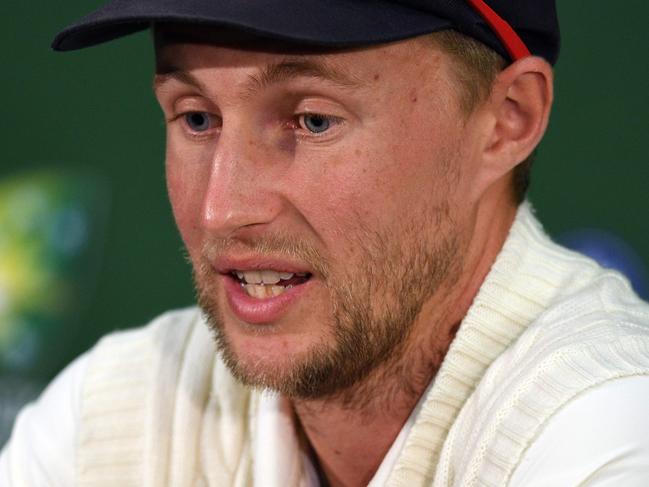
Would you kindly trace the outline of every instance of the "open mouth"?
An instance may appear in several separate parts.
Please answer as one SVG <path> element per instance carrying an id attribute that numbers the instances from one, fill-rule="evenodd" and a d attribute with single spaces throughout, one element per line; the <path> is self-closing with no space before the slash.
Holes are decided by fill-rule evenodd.
<path id="1" fill-rule="evenodd" d="M 297 286 L 304 284 L 313 276 L 309 273 L 302 273 L 280 272 L 272 270 L 265 270 L 243 271 L 235 270 L 230 273 L 233 278 L 238 281 L 242 289 L 251 297 L 258 299 L 266 299 L 278 296 Z"/>

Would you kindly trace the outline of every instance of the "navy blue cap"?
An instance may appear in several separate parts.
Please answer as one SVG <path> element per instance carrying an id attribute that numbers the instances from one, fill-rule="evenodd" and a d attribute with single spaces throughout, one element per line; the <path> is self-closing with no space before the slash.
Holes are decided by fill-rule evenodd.
<path id="1" fill-rule="evenodd" d="M 453 29 L 480 41 L 511 61 L 513 57 L 506 34 L 503 39 L 502 24 L 511 31 L 509 36 L 519 37 L 531 54 L 543 57 L 552 64 L 557 61 L 559 50 L 559 30 L 555 0 L 281 0 L 113 0 L 65 29 L 56 36 L 52 44 L 53 49 L 61 51 L 80 49 L 115 39 L 148 28 L 155 23 L 186 23 L 240 30 L 257 36 L 291 42 L 310 47 L 344 48 L 391 42 L 443 30 Z"/>

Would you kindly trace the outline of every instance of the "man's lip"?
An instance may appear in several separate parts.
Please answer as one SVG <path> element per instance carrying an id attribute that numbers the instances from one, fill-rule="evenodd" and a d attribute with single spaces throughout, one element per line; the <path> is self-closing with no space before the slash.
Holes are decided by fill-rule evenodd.
<path id="1" fill-rule="evenodd" d="M 255 256 L 241 257 L 223 256 L 218 258 L 213 262 L 213 266 L 216 271 L 222 274 L 228 274 L 237 271 L 273 270 L 277 272 L 285 272 L 297 274 L 302 273 L 313 274 L 313 270 L 303 263 L 292 261 L 287 259 L 265 256 Z"/>
<path id="2" fill-rule="evenodd" d="M 295 309 L 296 303 L 309 294 L 315 284 L 311 279 L 303 284 L 297 285 L 286 290 L 280 295 L 262 299 L 258 299 L 250 296 L 245 292 L 240 282 L 228 275 L 221 277 L 225 293 L 225 298 L 229 308 L 236 318 L 249 324 L 256 325 L 267 325 L 276 323 L 288 314 L 291 309 Z"/>

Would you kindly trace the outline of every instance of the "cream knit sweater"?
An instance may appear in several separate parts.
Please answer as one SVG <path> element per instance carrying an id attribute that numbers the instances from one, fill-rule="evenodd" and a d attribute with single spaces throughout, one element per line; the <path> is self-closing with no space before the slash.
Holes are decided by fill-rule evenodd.
<path id="1" fill-rule="evenodd" d="M 389 486 L 504 486 L 547 420 L 573 398 L 604 381 L 636 375 L 649 375 L 649 307 L 634 296 L 626 280 L 614 272 L 601 270 L 594 262 L 553 244 L 544 234 L 527 204 L 522 205 L 505 244 L 465 319 L 427 396 L 388 482 Z M 92 352 L 84 384 L 77 462 L 78 484 L 92 486 L 252 486 L 253 452 L 259 394 L 236 383 L 214 352 L 214 344 L 197 309 L 165 314 L 145 328 L 104 337 Z M 299 486 L 303 475 L 301 464 L 295 461 L 292 477 Z"/>

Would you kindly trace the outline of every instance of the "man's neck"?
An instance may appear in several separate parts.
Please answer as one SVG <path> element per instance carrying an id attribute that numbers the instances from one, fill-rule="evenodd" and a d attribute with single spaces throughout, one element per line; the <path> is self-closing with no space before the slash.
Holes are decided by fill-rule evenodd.
<path id="1" fill-rule="evenodd" d="M 480 237 L 468 245 L 463 271 L 445 294 L 439 293 L 425 305 L 415 323 L 407 344 L 399 355 L 375 371 L 363 382 L 335 397 L 322 400 L 294 400 L 293 405 L 300 423 L 317 457 L 319 466 L 332 487 L 344 486 L 348 487 L 368 485 L 420 398 L 436 374 L 463 319 L 502 246 L 515 215 L 514 208 L 496 219 L 487 214 L 478 215 L 475 234 Z"/>
<path id="2" fill-rule="evenodd" d="M 419 351 L 405 355 L 410 358 L 418 356 L 417 360 L 404 360 L 375 372 L 364 384 L 356 386 L 354 395 L 348 390 L 344 397 L 318 401 L 294 401 L 293 405 L 300 423 L 317 457 L 317 462 L 332 487 L 366 485 L 371 480 L 418 401 L 434 375 L 441 360 L 425 360 Z"/>

